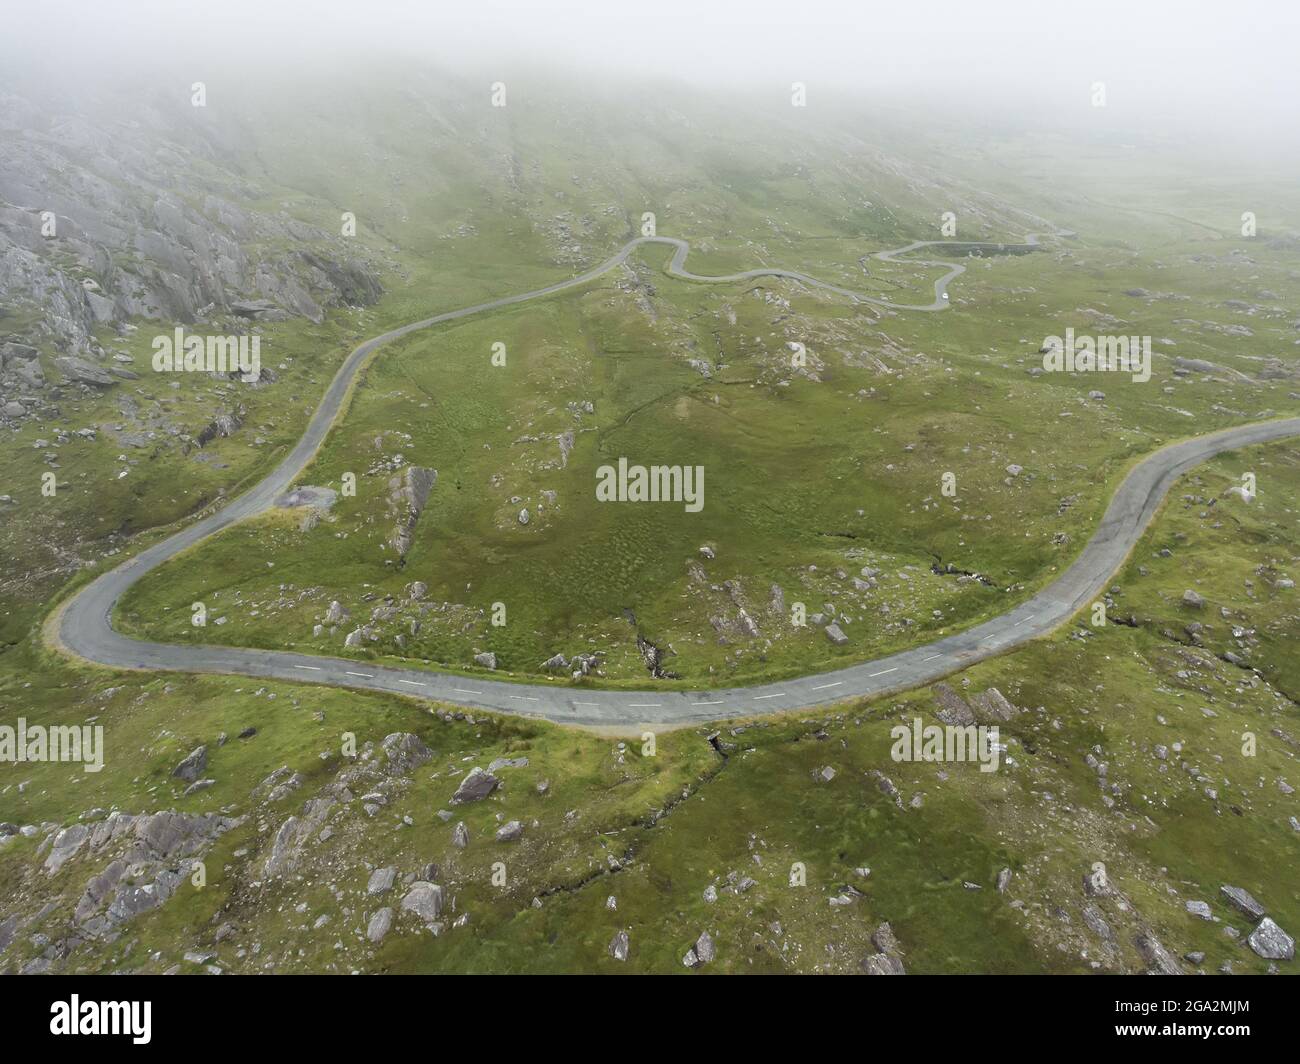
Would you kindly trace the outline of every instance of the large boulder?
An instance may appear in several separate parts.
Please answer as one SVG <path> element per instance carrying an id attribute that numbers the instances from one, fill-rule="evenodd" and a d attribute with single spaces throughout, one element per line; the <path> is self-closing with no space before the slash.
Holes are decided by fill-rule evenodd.
<path id="1" fill-rule="evenodd" d="M 862 963 L 862 969 L 866 975 L 905 975 L 906 971 L 901 960 L 896 957 L 881 953 L 866 956 Z"/>
<path id="2" fill-rule="evenodd" d="M 411 733 L 392 733 L 385 737 L 381 745 L 388 759 L 388 774 L 396 776 L 408 775 L 433 757 L 433 753 L 419 737 Z"/>
<path id="3" fill-rule="evenodd" d="M 376 944 L 381 942 L 391 928 L 393 917 L 393 911 L 389 906 L 379 910 L 371 917 L 367 929 L 367 937 L 369 941 Z"/>
<path id="4" fill-rule="evenodd" d="M 428 497 L 437 480 L 437 470 L 411 465 L 388 480 L 388 507 L 396 522 L 389 543 L 400 556 L 404 557 L 410 548 L 413 538 L 413 532 L 427 502 Z"/>
<path id="5" fill-rule="evenodd" d="M 1250 893 L 1243 888 L 1224 884 L 1221 888 L 1221 894 L 1230 904 L 1252 920 L 1260 920 L 1265 914 L 1265 909 Z"/>
<path id="6" fill-rule="evenodd" d="M 475 767 L 464 777 L 450 801 L 454 804 L 460 804 L 485 799 L 499 786 L 501 781 L 495 776 L 479 767 Z"/>
<path id="7" fill-rule="evenodd" d="M 1147 933 L 1138 936 L 1135 941 L 1135 945 L 1148 966 L 1148 970 L 1154 974 L 1175 975 L 1183 975 L 1183 970 L 1177 958 L 1165 948 L 1153 934 Z"/>
<path id="8" fill-rule="evenodd" d="M 1269 917 L 1265 916 L 1248 937 L 1247 941 L 1252 950 L 1261 957 L 1271 960 L 1293 960 L 1295 953 L 1295 944 L 1293 939 Z"/>
<path id="9" fill-rule="evenodd" d="M 200 745 L 178 764 L 172 773 L 173 777 L 183 780 L 187 783 L 191 783 L 198 779 L 207 766 L 207 750 L 206 745 Z"/>
<path id="10" fill-rule="evenodd" d="M 401 903 L 402 910 L 412 912 L 427 923 L 435 922 L 441 913 L 443 905 L 443 891 L 441 886 L 424 881 L 416 881 L 410 888 Z"/>
<path id="11" fill-rule="evenodd" d="M 616 960 L 623 962 L 627 960 L 630 942 L 628 934 L 626 930 L 620 930 L 611 941 L 608 948 L 610 955 Z"/>
<path id="12" fill-rule="evenodd" d="M 73 356 L 64 356 L 55 359 L 55 364 L 66 379 L 71 381 L 103 387 L 111 386 L 116 380 L 107 372 L 94 364 Z"/>

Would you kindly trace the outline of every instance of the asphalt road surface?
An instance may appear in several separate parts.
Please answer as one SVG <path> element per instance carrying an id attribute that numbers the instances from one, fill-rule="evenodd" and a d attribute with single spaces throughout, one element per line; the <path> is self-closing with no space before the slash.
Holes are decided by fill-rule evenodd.
<path id="1" fill-rule="evenodd" d="M 830 672 L 751 687 L 688 691 L 674 690 L 620 691 L 575 687 L 563 679 L 549 684 L 524 684 L 290 652 L 210 646 L 180 646 L 131 639 L 112 630 L 111 613 L 119 598 L 141 577 L 189 547 L 243 519 L 271 508 L 307 466 L 337 417 L 354 377 L 377 347 L 418 330 L 582 286 L 620 264 L 641 244 L 660 243 L 675 247 L 668 271 L 676 276 L 704 283 L 725 283 L 767 276 L 786 277 L 857 300 L 897 310 L 940 311 L 947 308 L 946 285 L 965 270 L 960 264 L 938 263 L 949 271 L 935 282 L 932 304 L 910 306 L 852 292 L 793 271 L 769 268 L 716 277 L 699 276 L 684 270 L 689 244 L 674 237 L 642 237 L 630 241 L 608 261 L 577 277 L 544 288 L 443 313 L 373 337 L 352 351 L 337 373 L 297 445 L 267 477 L 227 505 L 94 579 L 55 614 L 56 644 L 84 659 L 110 667 L 239 675 L 399 693 L 472 708 L 534 716 L 577 725 L 668 725 L 799 709 L 915 687 L 1047 633 L 1099 596 L 1134 546 L 1173 481 L 1185 471 L 1225 450 L 1300 435 L 1300 418 L 1254 423 L 1187 440 L 1156 451 L 1134 467 L 1118 488 L 1097 531 L 1074 563 L 1048 586 L 1012 611 L 955 635 L 874 661 Z M 984 242 L 922 241 L 875 255 L 885 260 L 928 246 L 989 246 Z M 1038 244 L 1033 234 L 1022 247 Z"/>

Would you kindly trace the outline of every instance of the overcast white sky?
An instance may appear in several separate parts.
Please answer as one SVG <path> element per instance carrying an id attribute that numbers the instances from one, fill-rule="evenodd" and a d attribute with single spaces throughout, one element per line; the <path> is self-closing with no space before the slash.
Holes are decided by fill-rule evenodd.
<path id="1" fill-rule="evenodd" d="M 807 81 L 810 95 L 831 88 L 995 103 L 1071 114 L 1089 100 L 1092 82 L 1105 81 L 1109 108 L 1151 121 L 1249 126 L 1293 139 L 1300 115 L 1300 8 L 1296 0 L 1236 0 L 1214 4 L 1196 0 L 890 0 L 436 0 L 211 0 L 201 3 L 155 0 L 0 0 L 0 16 L 8 30 L 0 51 L 40 57 L 57 66 L 111 56 L 133 64 L 254 60 L 327 69 L 333 50 L 407 52 L 461 65 L 490 78 L 507 77 L 517 58 L 568 68 L 581 76 L 657 74 L 704 84 Z"/>

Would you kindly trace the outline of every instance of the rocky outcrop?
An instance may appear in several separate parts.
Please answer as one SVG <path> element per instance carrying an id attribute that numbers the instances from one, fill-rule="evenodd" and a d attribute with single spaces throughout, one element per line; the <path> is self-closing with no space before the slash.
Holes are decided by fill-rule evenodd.
<path id="1" fill-rule="evenodd" d="M 393 776 L 406 776 L 431 759 L 433 754 L 426 744 L 417 736 L 411 733 L 392 733 L 384 738 L 381 747 L 388 759 L 387 772 Z"/>
<path id="2" fill-rule="evenodd" d="M 107 935 L 136 916 L 162 906 L 189 877 L 194 865 L 216 838 L 240 824 L 241 820 L 214 814 L 196 815 L 165 811 L 149 814 L 112 813 L 95 824 L 74 824 L 57 833 L 44 867 L 49 875 L 93 859 L 112 858 L 88 879 L 74 910 L 73 921 L 83 936 L 93 938 Z"/>
<path id="3" fill-rule="evenodd" d="M 427 502 L 429 495 L 437 480 L 437 470 L 411 465 L 388 480 L 388 507 L 396 522 L 388 543 L 403 559 L 412 544 L 414 530 Z"/>
<path id="4" fill-rule="evenodd" d="M 431 923 L 437 920 L 443 909 L 443 890 L 439 885 L 423 881 L 413 883 L 401 903 L 402 910 L 411 912 L 426 923 Z"/>
<path id="5" fill-rule="evenodd" d="M 30 335 L 75 358 L 97 355 L 103 327 L 121 327 L 135 317 L 174 324 L 193 323 L 228 314 L 262 322 L 302 316 L 320 322 L 328 306 L 370 306 L 382 295 L 378 263 L 356 243 L 276 211 L 253 211 L 235 202 L 253 203 L 270 194 L 243 170 L 230 167 L 214 141 L 234 131 L 211 123 L 175 123 L 160 108 L 114 99 L 112 91 L 67 96 L 44 87 L 26 98 L 13 90 L 0 97 L 0 127 L 6 148 L 0 161 L 0 292 L 31 321 Z M 102 377 L 86 382 L 98 387 L 113 381 Z"/>
<path id="6" fill-rule="evenodd" d="M 500 779 L 479 767 L 474 767 L 462 780 L 451 800 L 451 804 L 459 804 L 486 799 L 500 784 Z"/>
<path id="7" fill-rule="evenodd" d="M 207 745 L 201 745 L 194 750 L 176 766 L 172 773 L 173 777 L 177 778 L 187 783 L 191 783 L 198 779 L 207 766 Z"/>
<path id="8" fill-rule="evenodd" d="M 199 447 L 204 447 L 214 439 L 231 437 L 242 426 L 246 411 L 245 407 L 241 404 L 232 410 L 220 412 L 214 415 L 210 422 L 197 434 L 196 441 Z"/>

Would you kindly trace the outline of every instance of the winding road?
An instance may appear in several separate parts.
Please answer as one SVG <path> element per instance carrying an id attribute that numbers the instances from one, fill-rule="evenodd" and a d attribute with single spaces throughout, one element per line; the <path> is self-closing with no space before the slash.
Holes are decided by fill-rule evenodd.
<path id="1" fill-rule="evenodd" d="M 540 717 L 563 723 L 590 726 L 670 725 L 798 709 L 913 688 L 1052 631 L 1102 592 L 1134 546 L 1175 479 L 1194 466 L 1230 449 L 1300 435 L 1300 417 L 1249 424 L 1169 445 L 1140 461 L 1120 484 L 1096 532 L 1076 560 L 1056 580 L 1011 611 L 968 630 L 881 659 L 822 674 L 749 687 L 708 690 L 596 690 L 566 683 L 527 684 L 376 664 L 363 660 L 234 647 L 173 645 L 127 638 L 112 629 L 112 611 L 123 594 L 140 578 L 189 547 L 242 520 L 273 507 L 308 465 L 344 406 L 351 384 L 372 353 L 381 345 L 431 326 L 548 296 L 584 285 L 623 263 L 637 247 L 658 242 L 675 248 L 667 272 L 682 279 L 715 284 L 778 276 L 891 310 L 942 311 L 948 306 L 946 286 L 966 268 L 958 263 L 912 261 L 948 268 L 934 284 L 934 301 L 927 305 L 904 305 L 832 285 L 794 271 L 768 267 L 720 276 L 700 276 L 684 269 L 690 244 L 674 237 L 633 238 L 609 260 L 574 278 L 526 293 L 492 300 L 411 323 L 368 340 L 353 350 L 335 375 L 299 442 L 269 475 L 227 505 L 95 578 L 52 614 L 45 627 L 47 640 L 59 649 L 95 663 L 118 668 L 241 675 L 412 695 L 471 708 Z M 1018 246 L 986 242 L 920 241 L 874 256 L 885 261 L 928 246 L 1027 250 L 1039 246 L 1037 233 Z"/>

